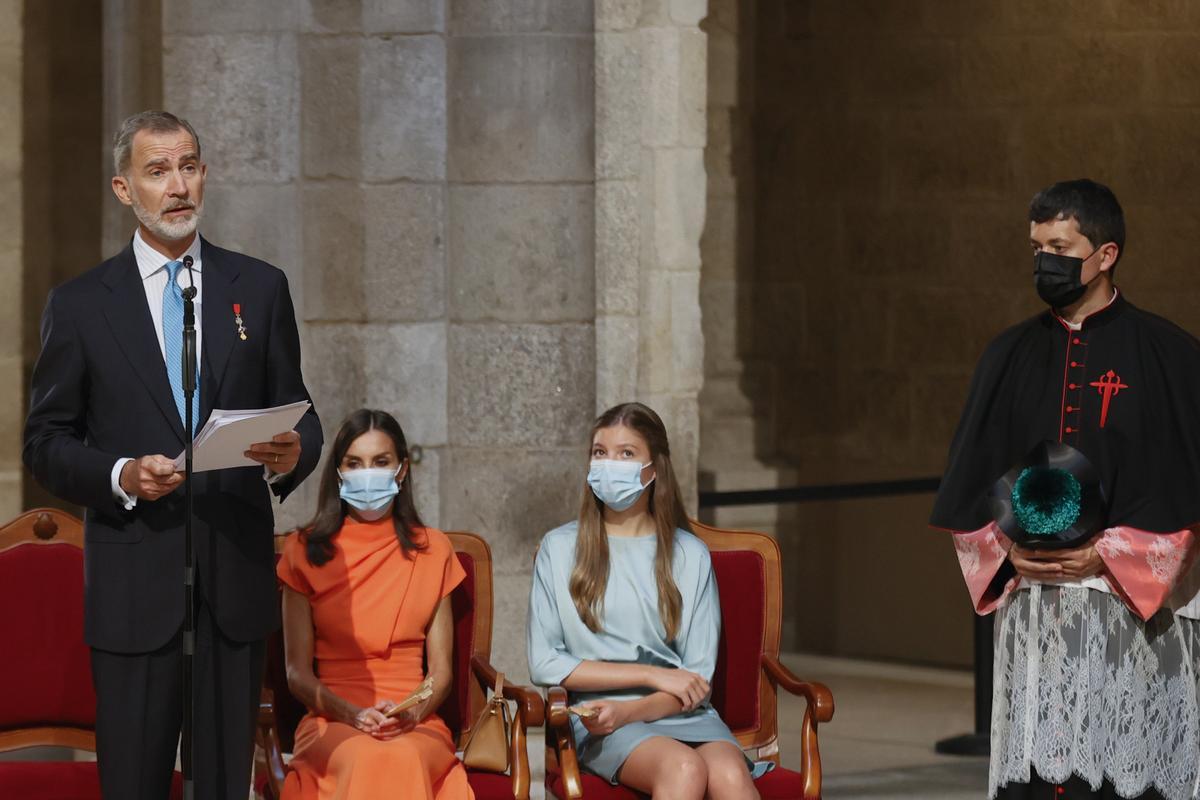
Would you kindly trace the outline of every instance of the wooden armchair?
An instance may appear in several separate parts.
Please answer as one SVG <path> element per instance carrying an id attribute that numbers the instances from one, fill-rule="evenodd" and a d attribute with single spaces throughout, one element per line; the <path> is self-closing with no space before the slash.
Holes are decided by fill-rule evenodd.
<path id="1" fill-rule="evenodd" d="M 26 512 L 0 529 L 0 642 L 9 657 L 0 660 L 0 721 L 0 753 L 40 746 L 64 747 L 95 752 L 95 697 L 90 669 L 90 652 L 83 639 L 83 523 L 66 513 L 48 508 Z M 95 761 L 0 761 L 0 797 L 33 800 L 40 798 L 101 798 L 99 778 Z M 171 798 L 182 797 L 182 781 L 176 772 Z"/>
<path id="2" fill-rule="evenodd" d="M 455 737 L 459 750 L 464 746 L 486 700 L 486 691 L 495 685 L 496 671 L 490 662 L 493 603 L 491 550 L 484 540 L 471 532 L 447 532 L 467 577 L 451 596 L 455 629 L 454 689 L 437 712 Z M 283 753 L 292 751 L 294 731 L 307 710 L 291 694 L 287 686 L 282 633 L 275 633 L 268 643 L 267 662 L 258 726 L 258 742 L 265 754 L 265 762 L 257 766 L 256 788 L 267 800 L 278 800 L 286 771 Z M 528 800 L 530 792 L 530 772 L 526 739 L 527 728 L 544 723 L 543 700 L 534 689 L 505 682 L 503 695 L 516 703 L 510 746 L 510 775 L 506 775 L 468 770 L 468 780 L 477 799 L 506 798 Z M 285 537 L 276 537 L 276 553 L 280 552 Z"/>
<path id="3" fill-rule="evenodd" d="M 782 602 L 780 552 L 776 541 L 761 533 L 720 530 L 693 521 L 693 529 L 710 550 L 720 598 L 722 625 L 717 664 L 712 681 L 712 703 L 751 759 L 773 761 L 777 766 L 755 783 L 763 800 L 819 800 L 821 793 L 821 766 L 817 735 L 817 723 L 831 721 L 834 709 L 832 693 L 823 684 L 799 680 L 779 661 L 779 651 Z M 546 796 L 564 800 L 616 798 L 632 800 L 640 794 L 579 770 L 567 709 L 567 692 L 561 687 L 552 687 L 547 694 L 546 721 Z M 779 767 L 777 696 L 778 688 L 808 700 L 801 728 L 799 772 Z"/>

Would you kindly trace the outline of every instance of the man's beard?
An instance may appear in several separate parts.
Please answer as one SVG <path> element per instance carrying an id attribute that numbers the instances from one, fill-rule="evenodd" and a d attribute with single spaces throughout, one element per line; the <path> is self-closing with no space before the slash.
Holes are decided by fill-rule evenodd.
<path id="1" fill-rule="evenodd" d="M 132 208 L 138 221 L 162 241 L 175 242 L 188 238 L 196 231 L 203 212 L 203 202 L 195 206 L 188 201 L 176 201 L 169 207 L 160 212 L 152 212 L 143 206 L 135 195 L 131 194 Z M 192 213 L 188 218 L 176 221 L 165 220 L 163 214 L 178 208 L 192 208 Z"/>

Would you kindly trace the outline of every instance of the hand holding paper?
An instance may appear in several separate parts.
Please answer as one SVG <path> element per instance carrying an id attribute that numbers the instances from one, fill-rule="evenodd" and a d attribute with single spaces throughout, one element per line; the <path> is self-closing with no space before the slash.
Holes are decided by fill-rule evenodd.
<path id="1" fill-rule="evenodd" d="M 301 452 L 301 441 L 299 433 L 294 430 L 274 435 L 269 442 L 254 443 L 243 455 L 265 466 L 274 474 L 285 474 L 291 472 L 298 463 Z"/>
<path id="2" fill-rule="evenodd" d="M 258 459 L 246 455 L 254 444 L 276 444 L 286 446 L 286 442 L 273 442 L 275 436 L 295 437 L 295 458 L 299 453 L 299 436 L 292 430 L 311 405 L 306 400 L 291 404 L 267 409 L 233 410 L 214 409 L 204 427 L 196 436 L 193 443 L 193 472 L 199 472 L 236 467 L 253 466 L 273 460 L 271 456 L 265 455 Z M 279 452 L 278 464 L 285 467 L 283 447 L 263 451 L 273 454 Z M 184 469 L 184 453 L 175 458 L 175 469 Z M 280 468 L 278 472 L 289 471 Z"/>

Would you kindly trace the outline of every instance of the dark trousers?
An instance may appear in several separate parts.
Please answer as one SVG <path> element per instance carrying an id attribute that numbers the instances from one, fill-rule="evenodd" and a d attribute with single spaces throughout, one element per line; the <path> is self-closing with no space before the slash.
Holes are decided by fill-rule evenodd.
<path id="1" fill-rule="evenodd" d="M 1045 781 L 1033 771 L 1031 775 L 1031 783 L 1012 783 L 1000 788 L 997 794 L 997 800 L 1123 800 L 1122 796 L 1117 794 L 1113 787 L 1108 781 L 1104 781 L 1099 791 L 1093 791 L 1085 781 L 1074 775 L 1064 784 L 1056 784 Z M 1137 796 L 1136 800 L 1164 800 L 1159 793 L 1151 789 Z"/>
<path id="2" fill-rule="evenodd" d="M 92 648 L 92 675 L 97 698 L 97 758 L 104 800 L 168 800 L 183 717 L 182 680 L 182 630 L 166 646 L 146 654 L 119 654 Z M 205 603 L 197 596 L 196 654 L 193 665 L 194 705 L 194 783 L 196 800 L 242 800 L 248 796 L 256 714 L 264 665 L 265 642 L 234 642 L 218 630 Z"/>

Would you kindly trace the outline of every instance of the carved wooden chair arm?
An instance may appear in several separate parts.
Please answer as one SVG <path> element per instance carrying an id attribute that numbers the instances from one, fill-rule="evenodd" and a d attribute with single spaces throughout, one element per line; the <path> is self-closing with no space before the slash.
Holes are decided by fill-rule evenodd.
<path id="1" fill-rule="evenodd" d="M 774 656 L 763 655 L 762 660 L 763 666 L 767 673 L 776 684 L 791 694 L 804 697 L 814 712 L 816 721 L 823 723 L 831 721 L 834 713 L 834 701 L 832 693 L 825 685 L 818 682 L 803 681 L 796 676 Z"/>
<path id="2" fill-rule="evenodd" d="M 256 725 L 257 741 L 264 751 L 267 770 L 267 778 L 270 795 L 275 800 L 280 798 L 286 772 L 282 754 L 274 705 L 274 697 L 271 689 L 262 686 Z"/>
<path id="3" fill-rule="evenodd" d="M 803 783 L 802 791 L 804 800 L 821 800 L 822 770 L 817 733 L 818 723 L 831 721 L 834 711 L 834 703 L 831 691 L 822 683 L 802 681 L 789 670 L 774 656 L 764 655 L 762 659 L 763 668 L 772 681 L 791 694 L 804 697 L 807 702 L 801 728 L 800 771 Z"/>
<path id="4" fill-rule="evenodd" d="M 546 744 L 554 748 L 558 763 L 567 800 L 578 800 L 583 796 L 581 779 L 573 733 L 570 721 L 568 694 L 562 686 L 554 686 L 547 689 L 546 712 Z"/>
<path id="5" fill-rule="evenodd" d="M 515 702 L 526 727 L 541 726 L 544 720 L 544 704 L 540 693 L 531 687 L 511 683 L 506 679 L 503 688 L 504 697 Z M 471 660 L 472 671 L 487 689 L 494 687 L 497 671 L 490 663 L 476 654 Z"/>

